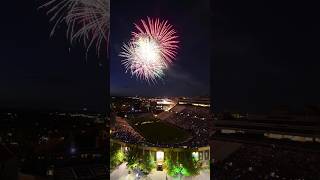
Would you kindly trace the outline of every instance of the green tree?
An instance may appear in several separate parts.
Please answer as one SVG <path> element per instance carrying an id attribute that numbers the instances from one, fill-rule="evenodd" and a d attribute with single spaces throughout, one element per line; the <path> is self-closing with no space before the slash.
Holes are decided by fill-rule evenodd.
<path id="1" fill-rule="evenodd" d="M 180 161 L 182 165 L 183 168 L 181 173 L 182 173 L 183 176 L 193 176 L 198 175 L 200 170 L 200 165 L 199 167 L 198 163 L 192 155 L 192 151 L 190 149 L 184 150 L 186 151 L 181 152 L 181 157 Z"/>
<path id="2" fill-rule="evenodd" d="M 165 166 L 168 175 L 174 177 L 182 175 L 185 176 L 194 176 L 198 174 L 199 174 L 200 168 L 197 161 L 193 158 L 191 149 L 190 151 L 188 148 L 187 150 L 180 151 L 177 156 L 177 153 L 172 151 L 167 152 L 167 154 L 165 162 Z"/>
<path id="3" fill-rule="evenodd" d="M 140 168 L 145 174 L 149 174 L 152 170 L 153 169 L 157 166 L 156 165 L 153 159 L 151 154 L 147 153 L 145 153 L 142 158 L 142 160 L 140 164 Z"/>
<path id="4" fill-rule="evenodd" d="M 174 177 L 178 175 L 179 173 L 179 165 L 177 153 L 171 150 L 167 152 L 166 153 L 166 157 L 164 165 L 168 175 Z"/>
<path id="5" fill-rule="evenodd" d="M 110 143 L 110 168 L 112 169 L 119 165 L 120 164 L 124 161 L 125 157 L 124 153 L 121 150 L 121 146 L 115 143 Z"/>
<path id="6" fill-rule="evenodd" d="M 140 151 L 138 147 L 136 146 L 134 146 L 129 148 L 127 153 L 126 156 L 127 163 L 127 167 L 131 169 L 137 168 L 137 167 L 139 163 L 139 153 L 140 155 L 139 151 Z"/>

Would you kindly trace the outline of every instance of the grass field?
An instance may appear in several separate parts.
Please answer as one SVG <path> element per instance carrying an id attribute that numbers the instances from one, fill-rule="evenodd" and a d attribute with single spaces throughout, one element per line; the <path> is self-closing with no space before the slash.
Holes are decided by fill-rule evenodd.
<path id="1" fill-rule="evenodd" d="M 147 141 L 151 142 L 152 143 L 174 143 L 181 142 L 187 139 L 189 136 L 188 132 L 180 128 L 173 126 L 173 125 L 162 122 L 152 117 L 140 117 L 138 118 L 130 119 L 130 123 L 137 131 L 141 133 L 141 135 L 145 137 Z"/>

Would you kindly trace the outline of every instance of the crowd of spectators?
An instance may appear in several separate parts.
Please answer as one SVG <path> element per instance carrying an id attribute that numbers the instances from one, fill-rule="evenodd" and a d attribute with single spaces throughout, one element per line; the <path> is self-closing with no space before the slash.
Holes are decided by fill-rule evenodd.
<path id="1" fill-rule="evenodd" d="M 123 118 L 117 116 L 115 126 L 111 128 L 111 138 L 122 140 L 122 141 L 133 144 L 138 143 L 144 142 L 145 139 L 128 124 Z"/>
<path id="2" fill-rule="evenodd" d="M 119 117 L 116 118 L 116 122 L 113 128 L 112 126 L 111 138 L 119 139 L 125 142 L 130 143 L 142 143 L 147 144 L 152 146 L 175 147 L 183 147 L 181 146 L 195 147 L 208 146 L 209 128 L 209 122 L 212 121 L 213 116 L 210 112 L 210 109 L 206 107 L 202 107 L 187 105 L 177 105 L 168 112 L 165 111 L 159 114 L 157 114 L 157 118 L 161 120 L 174 125 L 187 131 L 191 134 L 191 138 L 184 142 L 178 142 L 174 144 L 153 144 L 149 142 L 146 142 L 144 138 L 129 125 L 126 120 Z"/>
<path id="3" fill-rule="evenodd" d="M 168 112 L 172 114 L 165 119 L 164 120 L 188 131 L 192 134 L 192 138 L 188 140 L 188 141 L 181 144 L 181 145 L 191 147 L 199 147 L 208 145 L 209 129 L 209 124 L 212 120 L 213 117 L 211 112 L 209 108 L 205 107 L 201 107 L 188 105 L 183 106 L 181 105 L 177 105 Z"/>
<path id="4" fill-rule="evenodd" d="M 280 147 L 274 145 L 270 146 L 248 145 L 242 145 L 237 151 L 221 162 L 213 162 L 213 175 L 212 179 L 222 180 L 237 179 L 265 179 L 270 180 L 274 179 L 285 180 L 307 180 L 320 179 L 320 163 L 319 165 L 320 157 L 320 152 L 304 151 L 295 149 Z"/>

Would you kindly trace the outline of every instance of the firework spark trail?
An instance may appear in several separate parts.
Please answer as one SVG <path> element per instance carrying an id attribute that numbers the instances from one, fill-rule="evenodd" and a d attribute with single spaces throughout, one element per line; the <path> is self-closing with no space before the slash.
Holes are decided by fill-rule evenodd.
<path id="1" fill-rule="evenodd" d="M 50 21 L 55 23 L 51 31 L 50 35 L 53 36 L 59 26 L 64 23 L 67 25 L 66 35 L 69 40 L 71 44 L 82 41 L 87 48 L 87 52 L 95 42 L 95 46 L 98 56 L 102 45 L 104 42 L 107 48 L 108 43 L 109 35 L 110 0 L 49 0 L 38 8 L 48 8 L 47 15 L 51 15 Z"/>
<path id="2" fill-rule="evenodd" d="M 119 56 L 125 58 L 121 60 L 126 70 L 126 72 L 130 72 L 132 76 L 136 76 L 138 79 L 142 79 L 148 81 L 156 82 L 156 79 L 161 79 L 164 75 L 164 71 L 172 62 L 175 58 L 177 54 L 178 44 L 176 32 L 172 27 L 167 21 L 160 21 L 159 19 L 153 20 L 148 17 L 147 21 L 141 20 L 142 26 L 135 24 L 134 25 L 137 31 L 133 31 L 131 41 L 127 44 L 122 45 L 122 52 L 120 52 Z"/>

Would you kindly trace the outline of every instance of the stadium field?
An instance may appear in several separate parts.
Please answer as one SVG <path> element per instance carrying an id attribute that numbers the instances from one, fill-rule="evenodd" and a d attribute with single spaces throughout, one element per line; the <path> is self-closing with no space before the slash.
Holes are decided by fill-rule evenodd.
<path id="1" fill-rule="evenodd" d="M 155 118 L 151 117 L 140 117 L 138 118 L 131 118 L 129 123 L 148 141 L 152 143 L 171 144 L 182 142 L 188 139 L 190 136 L 188 132 L 182 129 L 170 124 L 161 121 Z"/>

